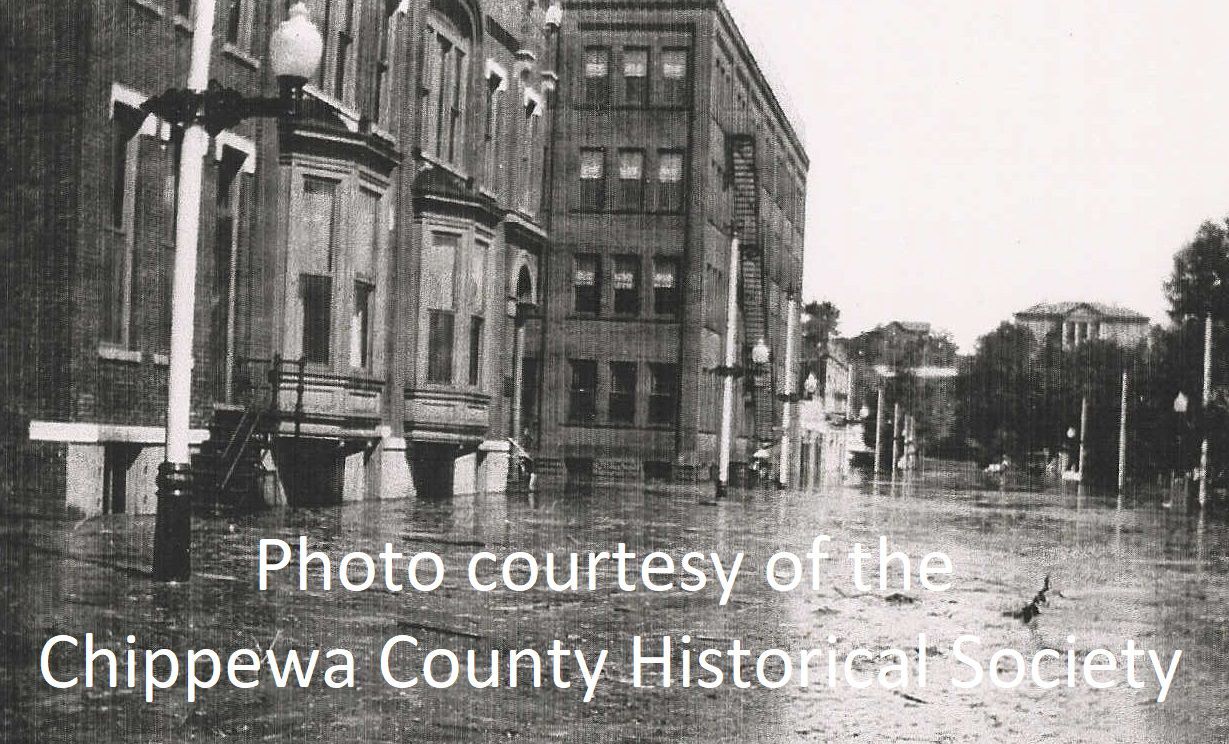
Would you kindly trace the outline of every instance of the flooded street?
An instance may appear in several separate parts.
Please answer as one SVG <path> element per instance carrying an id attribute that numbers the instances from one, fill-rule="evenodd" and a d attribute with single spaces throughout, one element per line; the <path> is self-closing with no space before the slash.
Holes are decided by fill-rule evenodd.
<path id="1" fill-rule="evenodd" d="M 533 502 L 500 496 L 359 503 L 318 510 L 276 511 L 239 520 L 196 519 L 191 583 L 180 586 L 157 585 L 147 577 L 153 519 L 110 517 L 77 522 L 13 513 L 6 517 L 0 542 L 5 580 L 0 615 L 4 651 L 1 738 L 7 741 L 697 741 L 1060 741 L 1223 741 L 1229 738 L 1229 665 L 1229 536 L 1224 519 L 1162 506 L 1158 495 L 1101 496 L 1008 490 L 939 474 L 894 487 L 832 486 L 819 493 L 771 492 L 710 503 L 708 493 L 599 491 L 589 497 L 539 495 Z M 38 656 L 51 635 L 94 633 L 97 645 L 124 650 L 126 634 L 137 636 L 136 648 L 350 649 L 355 655 L 355 689 L 216 686 L 188 703 L 181 685 L 146 704 L 142 688 L 54 690 L 41 681 Z M 916 647 L 919 632 L 927 635 L 931 685 L 897 690 L 786 686 L 776 689 L 634 688 L 630 637 L 691 636 L 694 646 L 726 648 L 734 638 L 750 649 Z M 464 574 L 472 553 L 611 551 L 621 541 L 632 552 L 746 552 L 742 576 L 726 607 L 718 606 L 719 591 L 653 593 L 618 589 L 611 564 L 603 564 L 597 592 L 473 592 Z M 951 641 L 964 632 L 981 636 L 985 650 L 1011 646 L 1028 655 L 1040 649 L 1121 649 L 1127 639 L 1164 652 L 1184 650 L 1169 700 L 1157 705 L 1155 684 L 1136 691 L 1125 687 L 954 691 L 945 681 L 963 673 L 951 657 Z M 610 648 L 602 682 L 587 704 L 579 675 L 570 670 L 571 688 L 392 688 L 381 679 L 377 664 L 384 641 L 401 633 L 415 636 L 426 649 L 480 650 L 547 649 L 554 638 L 590 654 Z M 257 592 L 257 543 L 262 537 L 297 542 L 299 534 L 335 558 L 351 550 L 378 554 L 387 541 L 398 549 L 436 552 L 449 574 L 434 593 L 341 590 L 300 592 L 290 570 Z M 855 590 L 846 561 L 826 561 L 818 588 L 776 593 L 763 581 L 765 560 L 779 549 L 804 554 L 820 533 L 831 535 L 830 554 L 842 557 L 854 542 L 876 545 L 880 535 L 913 557 L 945 550 L 955 563 L 949 592 Z M 1034 596 L 1048 573 L 1054 589 L 1040 616 L 1028 624 L 1010 616 Z"/>

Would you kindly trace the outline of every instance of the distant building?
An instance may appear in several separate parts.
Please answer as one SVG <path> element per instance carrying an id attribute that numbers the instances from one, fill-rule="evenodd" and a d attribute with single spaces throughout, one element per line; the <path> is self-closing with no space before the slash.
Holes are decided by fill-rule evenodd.
<path id="1" fill-rule="evenodd" d="M 955 365 L 957 354 L 956 346 L 945 333 L 936 333 L 929 322 L 894 320 L 847 340 L 848 352 L 853 380 L 851 388 L 851 406 L 858 408 L 864 405 L 874 405 L 871 400 L 885 375 L 882 370 L 942 368 L 950 368 Z"/>
<path id="2" fill-rule="evenodd" d="M 800 404 L 799 417 L 800 436 L 799 481 L 802 488 L 814 487 L 826 479 L 846 473 L 848 465 L 849 423 L 858 416 L 856 411 L 851 411 L 849 394 L 851 379 L 851 368 L 843 339 L 833 339 L 827 343 L 805 351 L 803 378 L 814 375 L 816 383 L 814 394 Z"/>
<path id="3" fill-rule="evenodd" d="M 1111 341 L 1125 347 L 1135 346 L 1146 337 L 1150 321 L 1148 317 L 1127 308 L 1093 302 L 1070 301 L 1054 303 L 1042 303 L 1016 313 L 1014 317 L 1017 324 L 1027 327 L 1039 340 L 1043 340 L 1053 333 L 1059 332 L 1063 349 L 1074 348 L 1084 341 L 1098 339 Z"/>

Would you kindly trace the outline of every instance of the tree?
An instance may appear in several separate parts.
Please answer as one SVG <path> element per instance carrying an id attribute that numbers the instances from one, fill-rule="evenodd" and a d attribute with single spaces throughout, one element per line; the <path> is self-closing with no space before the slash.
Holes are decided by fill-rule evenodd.
<path id="1" fill-rule="evenodd" d="M 1216 320 L 1229 319 L 1229 218 L 1219 224 L 1207 221 L 1200 226 L 1193 240 L 1175 254 L 1173 271 L 1163 287 L 1170 305 L 1170 316 L 1176 322 L 1193 317 L 1202 318 L 1210 314 Z"/>
<path id="2" fill-rule="evenodd" d="M 1033 356 L 1038 342 L 1026 327 L 1004 322 L 994 331 L 983 336 L 978 340 L 976 352 L 957 380 L 958 419 L 965 429 L 965 437 L 985 459 L 995 459 L 1004 454 L 1019 458 L 1030 449 L 1037 420 L 1036 413 L 1040 377 Z"/>
<path id="3" fill-rule="evenodd" d="M 840 311 L 831 301 L 809 301 L 803 308 L 806 317 L 803 323 L 803 339 L 808 346 L 813 347 L 826 344 L 829 339 L 837 335 Z"/>

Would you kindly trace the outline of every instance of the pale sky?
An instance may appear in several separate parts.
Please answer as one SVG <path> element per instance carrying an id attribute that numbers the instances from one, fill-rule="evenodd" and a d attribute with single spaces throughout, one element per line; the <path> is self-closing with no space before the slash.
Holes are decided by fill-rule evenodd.
<path id="1" fill-rule="evenodd" d="M 921 320 L 951 330 L 963 351 L 1013 313 L 1040 301 L 1091 300 L 1125 305 L 1162 322 L 1166 320 L 1162 288 L 1176 250 L 1192 237 L 1202 220 L 1229 215 L 1229 4 L 1221 0 L 1018 0 L 725 0 L 759 58 L 797 115 L 811 161 L 808 183 L 805 297 L 831 299 L 841 310 L 841 332 L 848 336 L 892 319 Z"/>

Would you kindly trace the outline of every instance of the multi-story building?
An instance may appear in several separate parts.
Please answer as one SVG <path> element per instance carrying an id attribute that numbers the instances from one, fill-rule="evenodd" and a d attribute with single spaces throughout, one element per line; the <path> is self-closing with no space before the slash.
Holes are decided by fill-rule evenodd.
<path id="1" fill-rule="evenodd" d="M 546 476 L 568 474 L 576 480 L 706 479 L 717 458 L 727 301 L 741 299 L 738 346 L 745 352 L 762 337 L 771 350 L 773 389 L 760 396 L 759 418 L 781 424 L 781 404 L 772 393 L 785 393 L 787 339 L 801 286 L 807 153 L 721 0 L 570 1 L 560 40 L 561 97 L 555 112 L 554 161 L 548 204 L 553 246 L 545 279 L 545 321 L 531 337 L 530 366 L 540 377 L 539 465 Z M 737 408 L 735 463 L 745 463 L 767 431 L 755 432 L 753 394 Z M 730 245 L 734 232 L 756 252 L 732 267 Z M 727 296 L 730 271 L 741 275 L 739 299 Z"/>
<path id="2" fill-rule="evenodd" d="M 1149 327 L 1149 318 L 1135 311 L 1126 308 L 1094 302 L 1060 302 L 1039 304 L 1014 314 L 1016 323 L 1028 328 L 1040 343 L 1052 334 L 1058 334 L 1063 349 L 1071 349 L 1088 340 L 1107 340 L 1127 348 L 1135 347 L 1146 338 Z"/>
<path id="3" fill-rule="evenodd" d="M 250 120 L 213 138 L 205 167 L 198 269 L 192 412 L 199 490 L 222 490 L 223 481 L 292 504 L 504 486 L 513 418 L 519 416 L 518 329 L 539 306 L 539 277 L 548 244 L 540 206 L 550 128 L 559 7 L 488 0 L 309 0 L 307 6 L 324 39 L 324 59 L 295 120 Z M 64 0 L 39 0 L 0 8 L 0 43 L 14 63 L 0 82 L 0 147 L 7 155 L 7 187 L 0 199 L 0 256 L 7 270 L 0 299 L 0 443 L 7 485 L 21 493 L 68 493 L 68 503 L 89 513 L 152 510 L 156 466 L 162 459 L 176 203 L 178 130 L 140 108 L 151 96 L 184 83 L 192 31 L 193 0 L 104 0 L 84 6 Z M 277 93 L 265 43 L 285 12 L 281 2 L 219 1 L 211 63 L 212 77 L 246 95 Z"/>

